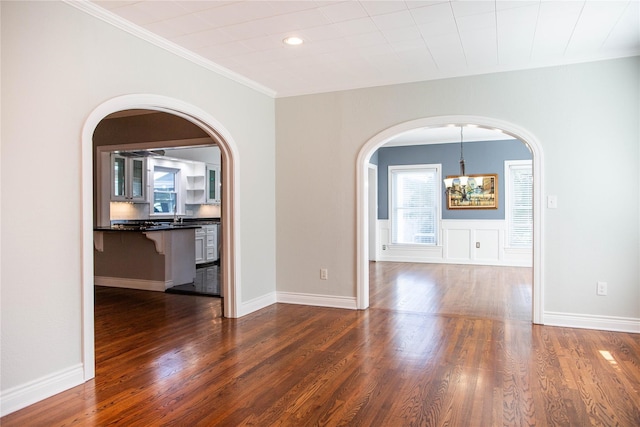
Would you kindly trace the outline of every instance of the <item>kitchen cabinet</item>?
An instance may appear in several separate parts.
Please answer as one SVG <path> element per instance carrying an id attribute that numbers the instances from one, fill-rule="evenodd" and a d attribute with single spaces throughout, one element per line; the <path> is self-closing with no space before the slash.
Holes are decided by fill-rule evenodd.
<path id="1" fill-rule="evenodd" d="M 206 166 L 204 162 L 193 161 L 186 164 L 183 170 L 186 171 L 186 186 L 185 188 L 186 192 L 184 200 L 186 204 L 206 204 Z"/>
<path id="2" fill-rule="evenodd" d="M 220 171 L 220 166 L 212 164 L 207 164 L 206 169 L 206 176 L 207 180 L 206 187 L 206 203 L 211 204 L 219 204 L 221 201 L 221 194 Z"/>
<path id="3" fill-rule="evenodd" d="M 205 242 L 206 234 L 204 229 L 200 228 L 201 229 L 196 229 L 195 234 L 195 264 L 201 264 L 206 262 L 206 249 Z"/>
<path id="4" fill-rule="evenodd" d="M 206 177 L 203 175 L 193 175 L 191 176 L 187 176 L 186 199 L 186 204 L 206 204 Z"/>
<path id="5" fill-rule="evenodd" d="M 206 254 L 205 258 L 207 262 L 217 261 L 218 257 L 217 238 L 218 238 L 217 234 L 218 226 L 216 225 L 206 225 L 205 228 L 205 240 Z"/>
<path id="6" fill-rule="evenodd" d="M 218 224 L 206 224 L 208 225 L 203 225 L 201 229 L 196 230 L 195 246 L 196 258 L 196 264 L 200 264 L 214 262 L 219 259 L 218 248 L 218 231 L 219 229 Z"/>
<path id="7" fill-rule="evenodd" d="M 183 228 L 148 230 L 122 230 L 116 229 L 94 230 L 94 283 L 98 286 L 108 286 L 164 292 L 167 288 L 179 285 L 193 283 L 196 276 L 196 267 L 193 262 L 194 256 L 194 249 L 193 244 L 195 232 L 195 228 Z"/>
<path id="8" fill-rule="evenodd" d="M 115 153 L 111 155 L 111 201 L 135 202 L 146 203 L 146 182 L 147 181 L 146 158 L 132 157 L 126 157 Z"/>

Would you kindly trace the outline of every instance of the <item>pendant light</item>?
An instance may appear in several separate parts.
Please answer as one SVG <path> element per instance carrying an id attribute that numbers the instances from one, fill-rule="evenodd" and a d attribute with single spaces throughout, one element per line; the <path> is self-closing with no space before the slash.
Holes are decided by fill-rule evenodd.
<path id="1" fill-rule="evenodd" d="M 468 182 L 469 177 L 465 173 L 465 164 L 463 152 L 463 126 L 460 126 L 460 162 L 459 160 L 460 168 L 460 172 L 459 176 L 450 177 L 445 179 L 444 180 L 446 191 L 449 191 L 453 188 L 454 180 L 458 180 L 460 187 L 465 188 Z"/>
<path id="2" fill-rule="evenodd" d="M 444 179 L 444 184 L 446 188 L 445 192 L 449 195 L 455 193 L 459 194 L 462 200 L 469 200 L 470 192 L 476 191 L 482 187 L 484 183 L 484 178 L 481 176 L 476 176 L 472 178 L 469 178 L 465 171 L 464 158 L 464 136 L 463 131 L 464 127 L 460 125 L 460 175 Z M 468 189 L 467 185 L 472 185 Z M 472 183 L 468 181 L 472 179 Z M 457 188 L 453 185 L 456 184 Z"/>

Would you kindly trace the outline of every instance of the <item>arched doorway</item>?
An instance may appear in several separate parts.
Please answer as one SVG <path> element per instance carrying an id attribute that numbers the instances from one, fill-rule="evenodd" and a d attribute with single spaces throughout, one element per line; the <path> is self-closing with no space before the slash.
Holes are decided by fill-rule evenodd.
<path id="1" fill-rule="evenodd" d="M 92 111 L 85 122 L 82 134 L 81 184 L 82 188 L 82 310 L 83 357 L 84 377 L 85 381 L 95 377 L 94 331 L 93 248 L 93 134 L 96 127 L 104 117 L 115 112 L 134 109 L 151 110 L 169 113 L 185 119 L 201 128 L 212 138 L 219 147 L 225 167 L 222 173 L 222 206 L 221 216 L 223 245 L 221 257 L 222 281 L 222 292 L 224 296 L 224 312 L 226 317 L 237 317 L 240 298 L 239 277 L 238 279 L 240 257 L 238 239 L 240 226 L 239 219 L 233 214 L 239 210 L 239 201 L 237 195 L 239 191 L 239 157 L 235 142 L 225 127 L 209 114 L 197 107 L 179 100 L 159 95 L 143 94 L 133 94 L 110 99 Z"/>
<path id="2" fill-rule="evenodd" d="M 367 141 L 358 154 L 357 165 L 357 276 L 356 299 L 358 309 L 365 309 L 369 307 L 369 228 L 369 223 L 368 166 L 372 155 L 378 148 L 400 133 L 422 127 L 442 127 L 453 123 L 460 124 L 470 124 L 507 133 L 525 143 L 531 149 L 533 160 L 534 191 L 533 198 L 533 217 L 534 221 L 533 238 L 533 323 L 544 323 L 543 314 L 544 291 L 543 274 L 544 270 L 543 261 L 543 231 L 544 227 L 543 208 L 543 185 L 544 181 L 543 154 L 541 145 L 531 133 L 520 127 L 504 121 L 490 118 L 475 116 L 439 116 L 441 117 L 424 118 L 402 123 L 384 130 Z"/>

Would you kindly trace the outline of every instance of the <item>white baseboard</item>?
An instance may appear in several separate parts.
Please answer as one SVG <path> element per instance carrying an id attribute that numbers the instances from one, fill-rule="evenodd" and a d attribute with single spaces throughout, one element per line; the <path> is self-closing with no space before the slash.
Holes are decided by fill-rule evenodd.
<path id="1" fill-rule="evenodd" d="M 84 382 L 84 372 L 82 364 L 78 364 L 71 367 L 53 373 L 19 386 L 0 392 L 0 416 L 4 416 L 59 393 L 81 384 Z"/>
<path id="2" fill-rule="evenodd" d="M 636 318 L 630 318 L 610 316 L 601 316 L 582 314 L 563 313 L 555 312 L 545 312 L 543 322 L 546 326 L 556 326 L 589 329 L 610 331 L 634 333 L 640 333 L 640 319 Z"/>
<path id="3" fill-rule="evenodd" d="M 173 286 L 173 280 L 167 280 L 169 281 L 136 279 L 112 277 L 100 276 L 94 276 L 94 283 L 96 286 L 100 286 L 124 288 L 153 291 L 165 292 L 165 290 Z"/>
<path id="4" fill-rule="evenodd" d="M 244 316 L 276 303 L 276 292 L 271 292 L 271 293 L 258 297 L 246 302 L 241 302 L 239 309 L 238 317 Z"/>
<path id="5" fill-rule="evenodd" d="M 277 303 L 283 303 L 316 306 L 337 308 L 357 310 L 356 297 L 346 297 L 323 295 L 286 292 L 277 292 Z"/>

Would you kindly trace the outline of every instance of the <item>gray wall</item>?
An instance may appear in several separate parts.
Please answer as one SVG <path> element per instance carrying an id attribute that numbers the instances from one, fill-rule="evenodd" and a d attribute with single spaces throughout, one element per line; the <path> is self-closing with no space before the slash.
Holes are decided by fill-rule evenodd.
<path id="1" fill-rule="evenodd" d="M 560 316 L 593 316 L 640 319 L 640 232 L 639 197 L 640 167 L 640 57 L 630 58 L 532 70 L 500 73 L 279 99 L 276 103 L 277 220 L 277 290 L 324 295 L 354 296 L 356 273 L 356 163 L 362 147 L 375 136 L 394 126 L 422 118 L 462 115 L 481 116 L 508 122 L 534 136 L 544 155 L 544 188 L 537 189 L 544 195 L 557 195 L 558 209 L 544 209 L 544 310 Z M 596 296 L 596 281 L 608 281 L 609 296 Z M 320 267 L 329 269 L 329 280 L 320 281 L 318 272 Z M 612 185 L 611 176 L 632 185 Z"/>
<path id="2" fill-rule="evenodd" d="M 508 140 L 469 142 L 464 142 L 464 157 L 467 174 L 498 174 L 498 184 L 499 188 L 498 199 L 498 209 L 450 210 L 446 208 L 446 199 L 444 191 L 442 197 L 442 219 L 505 219 L 504 198 L 504 160 L 531 160 L 531 153 L 525 144 L 518 140 Z M 376 151 L 378 158 L 378 219 L 388 219 L 388 167 L 395 165 L 428 164 L 442 164 L 442 177 L 459 174 L 460 144 L 436 144 L 395 147 L 382 147 Z"/>
<path id="3" fill-rule="evenodd" d="M 1 7 L 1 122 L 1 248 L 1 391 L 6 391 L 60 372 L 75 371 L 82 365 L 82 205 L 82 153 L 92 147 L 82 147 L 82 129 L 91 112 L 107 100 L 126 94 L 152 94 L 176 99 L 205 111 L 226 129 L 235 142 L 239 166 L 239 211 L 236 219 L 242 230 L 237 244 L 242 262 L 238 271 L 242 302 L 273 294 L 275 287 L 275 103 L 273 98 L 168 52 L 62 2 L 3 2 Z"/>

